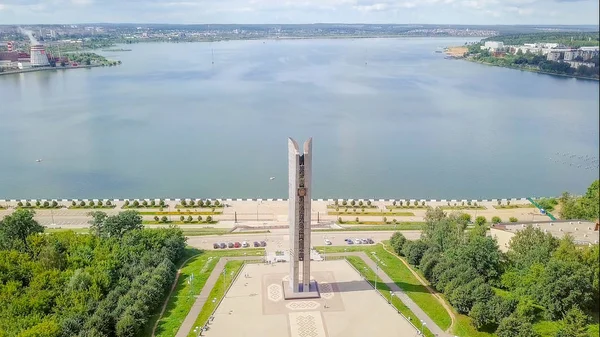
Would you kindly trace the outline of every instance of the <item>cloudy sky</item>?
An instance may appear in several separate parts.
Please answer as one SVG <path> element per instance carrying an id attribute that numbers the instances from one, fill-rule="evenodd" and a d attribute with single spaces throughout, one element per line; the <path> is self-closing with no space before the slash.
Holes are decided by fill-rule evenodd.
<path id="1" fill-rule="evenodd" d="M 420 23 L 465 24 L 598 24 L 599 0 L 0 0 L 0 24 L 119 22 L 152 23 L 313 23 L 317 22 L 364 23 Z"/>

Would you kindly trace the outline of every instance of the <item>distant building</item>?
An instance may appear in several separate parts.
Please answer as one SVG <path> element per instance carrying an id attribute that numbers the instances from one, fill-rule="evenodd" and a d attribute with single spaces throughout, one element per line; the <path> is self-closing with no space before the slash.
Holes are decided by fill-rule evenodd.
<path id="1" fill-rule="evenodd" d="M 559 221 L 525 222 L 519 224 L 509 223 L 500 223 L 492 226 L 490 230 L 491 236 L 497 239 L 500 250 L 504 252 L 508 251 L 510 241 L 515 235 L 519 231 L 531 226 L 539 229 L 546 233 L 549 233 L 559 239 L 569 234 L 573 237 L 575 243 L 580 245 L 599 244 L 599 235 L 598 227 L 595 223 L 583 220 L 580 221 L 576 220 Z"/>
<path id="2" fill-rule="evenodd" d="M 48 66 L 49 62 L 45 49 L 43 45 L 32 45 L 31 48 L 31 66 L 34 67 Z"/>
<path id="3" fill-rule="evenodd" d="M 27 69 L 32 67 L 31 63 L 29 62 L 18 62 L 17 65 L 18 69 Z"/>
<path id="4" fill-rule="evenodd" d="M 547 52 L 547 60 L 550 61 L 558 61 L 560 58 L 560 52 L 551 51 L 553 52 Z"/>
<path id="5" fill-rule="evenodd" d="M 504 47 L 504 46 L 503 42 L 493 41 L 486 41 L 482 49 L 484 49 L 492 51 L 498 51 L 503 49 Z"/>
<path id="6" fill-rule="evenodd" d="M 577 68 L 582 65 L 585 66 L 592 68 L 595 67 L 595 64 L 590 62 L 586 62 L 572 61 L 564 61 L 570 64 L 572 68 Z"/>
<path id="7" fill-rule="evenodd" d="M 569 50 L 571 51 L 566 51 L 564 54 L 564 60 L 566 61 L 570 61 L 575 59 L 576 57 L 581 56 L 579 50 Z"/>

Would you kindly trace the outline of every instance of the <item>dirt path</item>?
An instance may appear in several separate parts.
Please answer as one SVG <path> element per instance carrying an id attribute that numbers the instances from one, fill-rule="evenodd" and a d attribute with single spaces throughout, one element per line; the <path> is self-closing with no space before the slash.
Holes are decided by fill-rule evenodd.
<path id="1" fill-rule="evenodd" d="M 387 252 L 391 254 L 403 263 L 417 279 L 440 303 L 445 309 L 451 318 L 451 325 L 445 331 L 449 333 L 452 331 L 456 318 L 455 314 L 449 304 L 440 295 L 435 289 L 431 288 L 429 284 L 419 276 L 406 261 L 398 256 L 393 252 L 387 249 L 387 248 L 383 243 L 379 243 Z"/>

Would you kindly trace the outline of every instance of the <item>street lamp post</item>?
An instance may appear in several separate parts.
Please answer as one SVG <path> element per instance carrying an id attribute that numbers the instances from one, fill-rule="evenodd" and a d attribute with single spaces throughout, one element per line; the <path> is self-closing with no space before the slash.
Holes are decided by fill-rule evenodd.
<path id="1" fill-rule="evenodd" d="M 426 326 L 426 322 L 425 324 L 424 320 L 421 320 L 421 335 L 424 335 L 424 326 Z"/>
<path id="2" fill-rule="evenodd" d="M 378 273 L 379 267 L 378 263 L 376 263 L 376 267 L 375 280 L 375 289 L 377 292 L 377 285 Z"/>
<path id="3" fill-rule="evenodd" d="M 390 297 L 389 304 L 391 304 L 392 300 L 392 298 L 394 295 L 393 291 L 390 291 Z"/>
<path id="4" fill-rule="evenodd" d="M 193 332 L 197 335 L 195 336 L 200 336 L 202 331 L 202 328 L 201 328 L 197 326 L 196 326 L 193 331 L 195 331 Z"/>

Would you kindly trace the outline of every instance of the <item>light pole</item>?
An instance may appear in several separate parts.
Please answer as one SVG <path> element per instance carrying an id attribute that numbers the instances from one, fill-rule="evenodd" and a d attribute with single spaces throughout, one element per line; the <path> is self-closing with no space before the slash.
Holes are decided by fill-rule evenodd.
<path id="1" fill-rule="evenodd" d="M 426 322 L 425 324 L 424 320 L 421 320 L 421 335 L 424 335 L 424 326 L 426 326 Z"/>
<path id="2" fill-rule="evenodd" d="M 390 291 L 390 297 L 389 304 L 391 304 L 392 300 L 392 298 L 394 295 L 393 291 Z"/>
<path id="3" fill-rule="evenodd" d="M 197 335 L 195 336 L 200 336 L 202 332 L 202 328 L 201 328 L 197 326 L 196 326 L 193 331 L 195 331 L 193 332 Z"/>
<path id="4" fill-rule="evenodd" d="M 378 263 L 376 263 L 376 267 L 375 280 L 375 289 L 377 292 L 377 285 L 378 273 L 379 267 Z"/>

